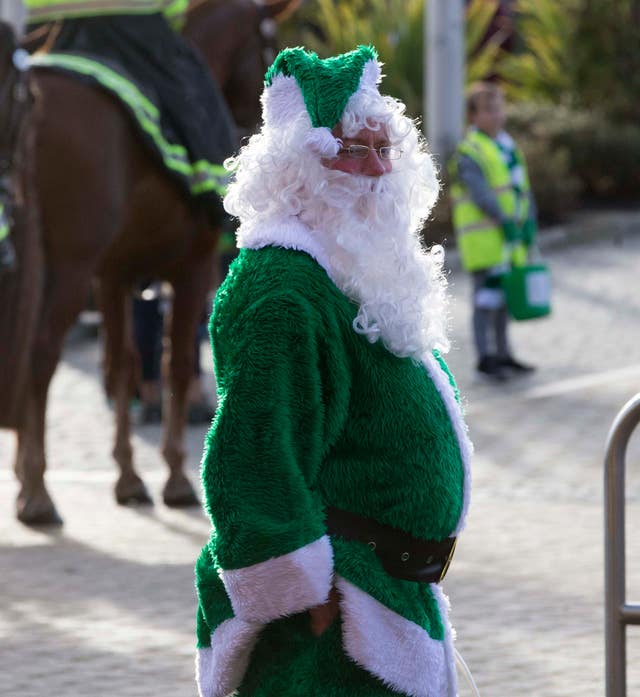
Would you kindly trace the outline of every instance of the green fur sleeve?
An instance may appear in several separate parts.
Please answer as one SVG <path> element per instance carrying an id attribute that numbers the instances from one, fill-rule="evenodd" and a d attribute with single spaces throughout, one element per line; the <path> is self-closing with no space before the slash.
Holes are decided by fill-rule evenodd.
<path id="1" fill-rule="evenodd" d="M 239 312 L 232 310 L 233 302 L 222 303 L 213 315 L 211 330 L 219 392 L 217 414 L 207 438 L 202 473 L 206 507 L 215 529 L 212 548 L 218 565 L 224 570 L 241 568 L 293 552 L 325 535 L 323 508 L 314 486 L 322 459 L 326 424 L 323 393 L 328 391 L 320 357 L 321 319 L 308 302 L 296 292 L 269 294 Z"/>

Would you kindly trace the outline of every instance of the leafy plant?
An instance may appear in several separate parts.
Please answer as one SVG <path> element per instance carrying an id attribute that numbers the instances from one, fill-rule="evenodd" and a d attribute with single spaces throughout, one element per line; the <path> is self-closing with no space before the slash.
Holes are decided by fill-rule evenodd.
<path id="1" fill-rule="evenodd" d="M 495 33 L 487 39 L 487 34 L 499 8 L 499 0 L 474 0 L 467 6 L 465 27 L 466 79 L 467 84 L 485 79 L 494 72 L 502 52 L 501 45 L 507 35 L 500 31 Z"/>
<path id="2" fill-rule="evenodd" d="M 517 26 L 521 44 L 516 53 L 510 54 L 504 52 L 496 58 L 497 72 L 503 82 L 510 97 L 517 101 L 555 101 L 566 99 L 571 92 L 575 70 L 571 48 L 574 44 L 577 13 L 580 0 L 518 0 L 516 6 Z"/>
<path id="3" fill-rule="evenodd" d="M 565 105 L 522 103 L 510 107 L 508 126 L 509 130 L 526 151 L 529 143 L 533 147 L 541 145 L 547 154 L 541 152 L 539 174 L 531 177 L 534 186 L 548 187 L 549 176 L 545 171 L 545 160 L 551 160 L 551 156 L 558 151 L 566 153 L 568 169 L 564 177 L 579 182 L 579 192 L 588 199 L 606 202 L 637 199 L 638 182 L 640 182 L 640 125 L 633 123 L 620 124 L 613 122 L 599 110 L 570 108 Z M 552 184 L 561 192 L 565 184 L 560 178 Z"/>

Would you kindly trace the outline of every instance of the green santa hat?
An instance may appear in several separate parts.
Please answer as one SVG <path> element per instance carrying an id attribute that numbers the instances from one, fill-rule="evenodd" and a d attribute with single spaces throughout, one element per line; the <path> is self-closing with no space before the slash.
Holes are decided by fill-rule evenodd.
<path id="1" fill-rule="evenodd" d="M 269 128 L 283 129 L 295 119 L 302 118 L 308 121 L 309 129 L 304 143 L 318 155 L 324 157 L 335 157 L 341 145 L 331 132 L 339 122 L 350 98 L 362 90 L 371 89 L 377 91 L 381 78 L 381 66 L 374 46 L 359 46 L 356 50 L 323 60 L 316 54 L 300 47 L 283 49 L 265 75 L 265 89 L 262 97 L 264 124 Z"/>

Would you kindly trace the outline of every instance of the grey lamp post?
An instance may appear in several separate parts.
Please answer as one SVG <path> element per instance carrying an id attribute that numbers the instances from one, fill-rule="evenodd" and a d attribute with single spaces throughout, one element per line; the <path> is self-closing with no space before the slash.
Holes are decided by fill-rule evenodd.
<path id="1" fill-rule="evenodd" d="M 0 0 L 0 19 L 12 25 L 18 35 L 22 35 L 24 26 L 25 9 L 21 0 Z"/>
<path id="2" fill-rule="evenodd" d="M 425 0 L 424 23 L 425 46 L 424 57 L 425 64 L 424 107 L 423 111 L 426 123 L 426 134 L 432 151 L 442 168 L 462 136 L 464 126 L 465 20 L 465 0 Z"/>

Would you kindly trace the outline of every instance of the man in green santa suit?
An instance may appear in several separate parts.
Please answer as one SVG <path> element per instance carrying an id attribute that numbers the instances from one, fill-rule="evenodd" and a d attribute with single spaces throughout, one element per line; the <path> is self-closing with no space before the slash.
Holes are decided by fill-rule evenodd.
<path id="1" fill-rule="evenodd" d="M 441 249 L 424 251 L 418 236 L 439 192 L 434 165 L 413 122 L 404 115 L 404 105 L 379 93 L 380 65 L 373 47 L 362 48 L 324 61 L 300 48 L 282 50 L 266 76 L 263 103 L 264 125 L 232 163 L 236 175 L 225 199 L 225 208 L 241 222 L 236 236 L 240 253 L 218 293 L 210 325 L 218 390 L 218 410 L 206 442 L 202 471 L 207 510 L 214 529 L 197 562 L 198 616 L 197 681 L 201 697 L 392 697 L 454 697 L 457 693 L 448 603 L 440 584 L 468 510 L 470 445 L 460 409 L 456 386 L 440 355 L 448 347 Z"/>

